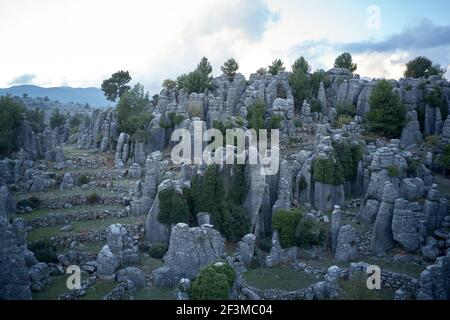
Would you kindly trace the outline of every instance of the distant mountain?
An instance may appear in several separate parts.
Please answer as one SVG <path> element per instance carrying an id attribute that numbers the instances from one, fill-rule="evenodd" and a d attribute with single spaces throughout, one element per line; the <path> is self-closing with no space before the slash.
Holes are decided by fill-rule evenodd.
<path id="1" fill-rule="evenodd" d="M 88 103 L 91 107 L 105 107 L 114 105 L 110 101 L 106 100 L 102 90 L 93 87 L 87 88 L 57 87 L 47 88 L 31 85 L 12 86 L 11 88 L 0 89 L 0 96 L 8 94 L 19 96 L 26 94 L 31 97 L 47 97 L 52 100 L 57 100 L 63 103 L 68 103 L 72 102 L 77 103 L 84 104 Z"/>

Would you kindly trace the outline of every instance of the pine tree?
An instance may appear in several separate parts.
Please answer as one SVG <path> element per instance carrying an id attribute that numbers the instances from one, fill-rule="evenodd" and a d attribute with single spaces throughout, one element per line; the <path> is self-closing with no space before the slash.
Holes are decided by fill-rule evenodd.
<path id="1" fill-rule="evenodd" d="M 374 88 L 369 99 L 370 111 L 367 115 L 367 126 L 369 130 L 375 133 L 380 134 L 388 138 L 398 138 L 405 123 L 406 109 L 399 95 L 393 91 L 392 85 L 386 80 L 381 80 Z"/>

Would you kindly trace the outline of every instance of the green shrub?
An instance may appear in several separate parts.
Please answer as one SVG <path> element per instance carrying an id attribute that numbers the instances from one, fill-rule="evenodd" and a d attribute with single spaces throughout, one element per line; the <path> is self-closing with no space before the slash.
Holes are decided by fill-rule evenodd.
<path id="1" fill-rule="evenodd" d="M 163 243 L 156 243 L 149 246 L 148 253 L 150 256 L 151 257 L 157 259 L 162 259 L 168 249 L 167 245 Z"/>
<path id="2" fill-rule="evenodd" d="M 295 233 L 295 237 L 297 246 L 302 247 L 308 247 L 316 245 L 320 245 L 325 242 L 326 237 L 326 233 L 320 226 L 319 222 L 311 217 L 306 216 L 302 216 L 299 221 L 296 228 Z"/>
<path id="3" fill-rule="evenodd" d="M 435 146 L 439 144 L 439 140 L 440 140 L 438 135 L 431 135 L 426 138 L 426 141 L 429 146 Z"/>
<path id="4" fill-rule="evenodd" d="M 257 100 L 249 109 L 248 115 L 247 120 L 248 118 L 248 125 L 249 129 L 253 129 L 257 131 L 261 129 L 265 129 L 264 118 L 265 111 L 266 109 L 266 105 L 264 101 L 262 100 Z"/>
<path id="5" fill-rule="evenodd" d="M 408 158 L 408 162 L 407 173 L 409 176 L 416 176 L 417 174 L 417 170 L 420 164 L 420 161 L 416 159 L 410 160 Z"/>
<path id="6" fill-rule="evenodd" d="M 237 241 L 239 240 L 250 231 L 251 223 L 249 218 L 245 210 L 240 206 L 235 205 L 231 205 L 230 209 L 225 209 L 222 220 L 220 228 L 221 233 L 223 234 L 228 241 Z"/>
<path id="7" fill-rule="evenodd" d="M 25 207 L 30 207 L 33 209 L 39 209 L 42 203 L 41 199 L 40 199 L 37 197 L 33 196 L 27 199 L 23 199 L 17 202 L 16 205 L 18 207 L 27 208 Z"/>
<path id="8" fill-rule="evenodd" d="M 32 243 L 28 244 L 28 249 L 34 253 L 37 260 L 41 262 L 50 263 L 58 262 L 57 261 L 57 252 L 55 246 L 54 246 L 48 241 L 40 241 Z"/>
<path id="9" fill-rule="evenodd" d="M 39 198 L 35 196 L 33 196 L 28 199 L 30 207 L 34 209 L 39 209 L 42 203 L 42 200 Z"/>
<path id="10" fill-rule="evenodd" d="M 341 128 L 345 125 L 349 125 L 353 120 L 353 117 L 348 115 L 339 115 L 336 121 L 336 126 L 337 128 Z"/>
<path id="11" fill-rule="evenodd" d="M 177 191 L 172 187 L 164 190 L 158 193 L 160 210 L 159 211 L 158 218 L 159 222 L 168 226 L 172 224 L 181 223 L 190 223 L 190 210 L 186 199 L 181 193 Z"/>
<path id="12" fill-rule="evenodd" d="M 349 116 L 353 118 L 356 114 L 356 108 L 353 104 L 349 103 L 344 103 L 346 104 L 340 104 L 336 106 L 336 111 L 338 116 Z"/>
<path id="13" fill-rule="evenodd" d="M 369 130 L 377 134 L 380 134 L 388 138 L 398 138 L 405 123 L 406 109 L 399 95 L 393 91 L 392 85 L 386 80 L 380 80 L 374 88 L 369 99 L 370 109 L 367 115 L 366 121 L 366 125 Z"/>
<path id="14" fill-rule="evenodd" d="M 399 170 L 399 169 L 396 165 L 392 165 L 388 167 L 388 175 L 391 177 L 398 177 L 400 173 Z"/>
<path id="15" fill-rule="evenodd" d="M 326 158 L 318 158 L 314 161 L 313 168 L 313 176 L 316 182 L 320 182 L 326 184 L 335 185 L 339 185 L 344 184 L 345 180 L 342 167 L 338 161 L 332 158 L 324 159 Z"/>
<path id="16" fill-rule="evenodd" d="M 277 210 L 272 216 L 272 228 L 278 231 L 281 245 L 284 248 L 288 248 L 296 245 L 296 241 L 295 234 L 298 222 L 301 218 L 301 214 L 300 210 Z"/>
<path id="17" fill-rule="evenodd" d="M 97 204 L 101 202 L 102 198 L 96 193 L 94 192 L 90 194 L 87 197 L 87 202 L 90 204 Z"/>
<path id="18" fill-rule="evenodd" d="M 315 99 L 310 99 L 309 104 L 310 102 L 310 108 L 311 112 L 315 112 L 320 113 L 322 112 L 322 106 L 319 100 Z"/>
<path id="19" fill-rule="evenodd" d="M 233 268 L 226 262 L 219 262 L 212 264 L 212 268 L 217 272 L 224 274 L 226 276 L 229 286 L 230 284 L 230 288 L 232 287 L 236 279 L 236 274 Z"/>
<path id="20" fill-rule="evenodd" d="M 348 143 L 344 142 L 342 143 L 333 143 L 333 147 L 335 151 L 338 160 L 342 168 L 343 174 L 345 181 L 352 181 L 356 178 L 356 173 L 359 161 L 362 159 L 362 149 L 360 145 L 351 145 Z"/>
<path id="21" fill-rule="evenodd" d="M 284 120 L 284 116 L 280 115 L 274 115 L 269 118 L 267 126 L 267 129 L 280 129 L 281 127 L 281 120 L 282 122 Z"/>
<path id="22" fill-rule="evenodd" d="M 209 265 L 202 269 L 200 271 L 197 277 L 193 282 L 190 290 L 189 295 L 192 300 L 225 300 L 229 299 L 231 285 L 234 281 L 230 282 L 231 278 L 235 278 L 234 271 L 225 263 L 224 266 L 218 267 L 213 265 Z M 230 275 L 232 271 L 233 276 Z"/>

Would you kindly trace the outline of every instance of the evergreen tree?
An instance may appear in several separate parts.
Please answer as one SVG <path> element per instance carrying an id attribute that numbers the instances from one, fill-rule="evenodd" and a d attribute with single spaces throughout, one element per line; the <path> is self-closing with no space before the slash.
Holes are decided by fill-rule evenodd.
<path id="1" fill-rule="evenodd" d="M 272 63 L 268 68 L 268 72 L 275 76 L 276 75 L 280 72 L 286 71 L 283 63 L 280 59 L 277 59 L 272 62 Z"/>
<path id="2" fill-rule="evenodd" d="M 8 155 L 12 152 L 16 151 L 19 148 L 17 138 L 19 133 L 18 130 L 23 120 L 23 116 L 22 115 L 25 111 L 25 107 L 21 103 L 16 101 L 9 96 L 0 96 L 0 154 L 4 155 Z"/>
<path id="3" fill-rule="evenodd" d="M 239 67 L 239 66 L 235 59 L 233 58 L 231 58 L 227 60 L 221 68 L 221 70 L 224 74 L 228 76 L 231 82 L 233 80 Z"/>
<path id="4" fill-rule="evenodd" d="M 344 68 L 350 70 L 351 72 L 355 72 L 357 69 L 357 64 L 353 63 L 352 57 L 350 53 L 346 52 L 344 53 L 343 53 L 336 58 L 334 65 L 335 68 Z"/>
<path id="5" fill-rule="evenodd" d="M 50 127 L 53 129 L 63 126 L 66 120 L 66 116 L 60 113 L 60 112 L 59 108 L 55 108 L 52 113 L 52 114 L 50 118 Z"/>
<path id="6" fill-rule="evenodd" d="M 104 80 L 101 86 L 104 93 L 108 100 L 115 102 L 119 98 L 121 98 L 123 94 L 131 89 L 131 88 L 128 84 L 132 79 L 128 71 L 124 71 L 120 70 L 112 75 L 109 79 Z"/>
<path id="7" fill-rule="evenodd" d="M 398 138 L 405 123 L 406 109 L 399 95 L 393 91 L 392 85 L 386 80 L 381 80 L 374 88 L 369 99 L 370 111 L 367 115 L 366 124 L 368 129 L 373 132 L 389 138 Z"/>
<path id="8" fill-rule="evenodd" d="M 405 77 L 418 78 L 427 78 L 428 76 L 435 75 L 442 77 L 446 73 L 446 69 L 441 67 L 439 64 L 435 64 L 429 59 L 426 57 L 420 56 L 410 61 L 406 65 L 406 70 L 404 74 Z"/>

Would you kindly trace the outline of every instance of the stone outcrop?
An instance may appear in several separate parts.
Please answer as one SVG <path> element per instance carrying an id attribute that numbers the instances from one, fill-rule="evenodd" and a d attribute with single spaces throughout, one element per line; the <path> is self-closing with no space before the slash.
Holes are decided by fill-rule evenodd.
<path id="1" fill-rule="evenodd" d="M 397 242 L 408 252 L 414 252 L 419 249 L 420 245 L 423 240 L 422 235 L 420 234 L 418 226 L 419 224 L 418 220 L 422 213 L 422 208 L 420 204 L 416 202 L 410 202 L 402 198 L 400 198 L 395 200 L 392 222 L 392 227 L 393 239 Z"/>
<path id="2" fill-rule="evenodd" d="M 423 137 L 420 128 L 419 122 L 417 116 L 417 112 L 414 110 L 407 112 L 406 120 L 406 124 L 402 130 L 401 135 L 400 142 L 403 146 L 407 147 L 413 145 L 420 145 L 423 141 Z"/>
<path id="3" fill-rule="evenodd" d="M 170 239 L 169 248 L 164 258 L 165 266 L 158 269 L 153 272 L 155 280 L 157 279 L 159 286 L 171 285 L 176 283 L 183 278 L 194 279 L 199 271 L 201 267 L 205 266 L 212 262 L 216 261 L 223 258 L 225 248 L 224 243 L 224 239 L 217 230 L 213 229 L 211 225 L 204 225 L 200 227 L 189 228 L 188 224 L 179 223 L 173 227 Z M 162 278 L 167 279 L 162 282 Z"/>
<path id="4" fill-rule="evenodd" d="M 340 227 L 336 245 L 336 251 L 335 256 L 336 260 L 341 261 L 349 261 L 355 259 L 357 255 L 357 247 L 355 235 L 355 231 L 353 227 L 349 225 L 344 226 Z"/>
<path id="5" fill-rule="evenodd" d="M 157 151 L 149 155 L 145 163 L 144 173 L 144 180 L 139 182 L 140 194 L 140 199 L 133 200 L 132 205 L 132 214 L 141 216 L 148 214 L 151 208 L 156 196 L 159 184 L 161 183 L 163 174 L 164 167 L 164 163 L 162 160 L 162 156 L 161 152 Z"/>
<path id="6" fill-rule="evenodd" d="M 450 300 L 450 252 L 444 257 L 438 258 L 434 264 L 429 266 L 420 274 L 419 283 L 420 288 L 417 293 L 417 300 Z"/>
<path id="7" fill-rule="evenodd" d="M 158 194 L 163 190 L 173 188 L 182 194 L 181 186 L 176 181 L 172 180 L 164 180 L 158 187 L 158 192 L 156 195 L 149 212 L 148 213 L 145 222 L 145 238 L 147 242 L 152 243 L 169 243 L 170 233 L 169 227 L 159 222 L 158 216 L 159 214 L 159 198 Z"/>
<path id="8" fill-rule="evenodd" d="M 384 255 L 388 249 L 392 248 L 395 243 L 393 238 L 392 229 L 392 221 L 394 209 L 394 203 L 397 198 L 399 198 L 399 194 L 396 187 L 390 182 L 386 182 L 384 187 L 382 199 L 373 228 L 371 243 L 371 247 L 373 251 L 376 255 Z"/>
<path id="9" fill-rule="evenodd" d="M 120 267 L 125 265 L 139 262 L 138 248 L 133 242 L 126 229 L 120 224 L 114 224 L 109 226 L 106 233 L 107 243 L 100 251 L 97 257 L 97 274 L 100 279 L 109 280 L 115 280 L 116 272 Z"/>

